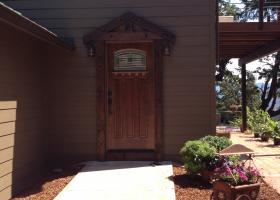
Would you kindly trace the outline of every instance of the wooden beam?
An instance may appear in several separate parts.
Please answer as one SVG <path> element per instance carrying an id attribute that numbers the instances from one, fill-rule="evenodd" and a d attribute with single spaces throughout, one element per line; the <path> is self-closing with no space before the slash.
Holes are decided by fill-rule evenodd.
<path id="1" fill-rule="evenodd" d="M 279 50 L 280 48 L 280 39 L 272 41 L 261 47 L 253 50 L 245 56 L 239 59 L 239 66 L 243 66 L 241 65 L 246 64 L 253 61 L 270 54 L 275 52 Z"/>
<path id="2" fill-rule="evenodd" d="M 254 32 L 279 32 L 280 22 L 278 21 L 274 22 L 264 22 L 263 24 L 263 28 L 261 31 L 259 28 L 259 23 L 257 22 L 251 22 L 241 23 L 233 22 L 223 23 L 219 23 L 219 30 L 220 34 L 223 33 L 235 33 Z"/>
<path id="3" fill-rule="evenodd" d="M 246 64 L 243 64 L 241 67 L 241 72 L 242 78 L 241 82 L 242 86 L 241 84 L 242 96 L 242 132 L 245 132 L 247 129 L 247 102 L 246 81 Z"/>

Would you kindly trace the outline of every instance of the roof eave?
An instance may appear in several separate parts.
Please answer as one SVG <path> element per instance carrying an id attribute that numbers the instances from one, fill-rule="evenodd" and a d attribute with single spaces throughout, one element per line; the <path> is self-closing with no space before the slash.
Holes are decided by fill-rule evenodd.
<path id="1" fill-rule="evenodd" d="M 1 21 L 30 35 L 50 44 L 66 49 L 72 51 L 75 49 L 75 46 L 71 44 L 65 42 L 55 34 L 47 29 L 38 24 L 33 21 L 22 15 L 18 12 L 7 6 L 2 3 L 0 3 L 0 21 Z"/>

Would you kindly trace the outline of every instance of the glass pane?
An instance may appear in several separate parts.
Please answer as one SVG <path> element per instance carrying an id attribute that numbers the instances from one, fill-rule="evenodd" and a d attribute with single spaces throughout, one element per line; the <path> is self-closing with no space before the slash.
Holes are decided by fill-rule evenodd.
<path id="1" fill-rule="evenodd" d="M 123 50 L 119 50 L 114 53 L 114 71 L 141 71 L 146 70 L 146 52 L 136 49 L 121 49 Z"/>

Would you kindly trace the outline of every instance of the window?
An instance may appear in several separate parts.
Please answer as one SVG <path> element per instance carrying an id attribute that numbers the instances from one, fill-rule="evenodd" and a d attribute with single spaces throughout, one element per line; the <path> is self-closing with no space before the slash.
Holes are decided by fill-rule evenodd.
<path id="1" fill-rule="evenodd" d="M 147 70 L 146 59 L 146 52 L 141 50 L 135 49 L 123 49 L 116 51 L 114 54 L 114 71 L 143 71 Z"/>

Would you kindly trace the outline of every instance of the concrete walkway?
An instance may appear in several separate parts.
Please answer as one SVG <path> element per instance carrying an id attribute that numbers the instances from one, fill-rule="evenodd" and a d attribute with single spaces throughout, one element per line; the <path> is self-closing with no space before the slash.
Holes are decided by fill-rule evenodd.
<path id="1" fill-rule="evenodd" d="M 272 140 L 268 142 L 262 142 L 261 143 L 260 138 L 254 138 L 253 135 L 247 135 L 240 133 L 232 133 L 231 136 L 231 140 L 232 140 L 234 144 L 242 144 L 255 151 L 256 155 L 261 154 L 273 154 L 277 156 L 265 156 L 257 157 L 259 156 L 254 157 L 254 161 L 259 170 L 261 170 L 261 171 L 264 176 L 264 180 L 280 193 L 280 147 L 278 146 L 274 146 Z"/>
<path id="2" fill-rule="evenodd" d="M 168 178 L 173 175 L 172 162 L 162 162 L 161 165 L 151 165 L 151 162 L 125 161 L 99 162 L 93 161 L 91 162 L 87 162 L 85 166 L 64 189 L 55 199 L 56 200 L 116 200 L 175 200 L 174 182 Z"/>

